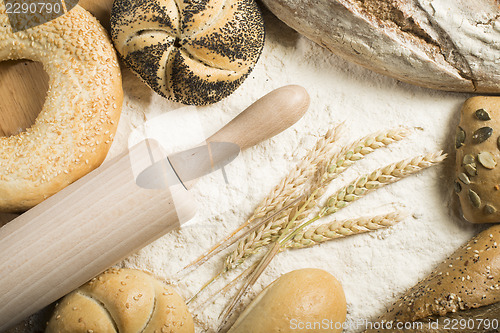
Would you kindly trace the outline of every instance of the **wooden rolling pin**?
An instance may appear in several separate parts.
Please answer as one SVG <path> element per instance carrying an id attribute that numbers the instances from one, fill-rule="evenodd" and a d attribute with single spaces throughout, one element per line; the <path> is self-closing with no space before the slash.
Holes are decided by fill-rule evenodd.
<path id="1" fill-rule="evenodd" d="M 0 229 L 0 332 L 58 299 L 121 260 L 175 228 L 180 227 L 179 214 L 185 220 L 193 215 L 192 204 L 186 191 L 173 188 L 169 190 L 144 189 L 137 186 L 133 174 L 154 162 L 165 157 L 160 146 L 153 141 L 146 140 L 140 143 L 121 155 L 105 163 L 100 167 L 12 221 Z M 300 119 L 309 106 L 309 97 L 305 89 L 299 86 L 285 86 L 268 94 L 250 106 L 221 130 L 209 138 L 206 142 L 231 142 L 239 145 L 242 150 L 252 146 L 279 133 Z M 174 207 L 172 195 L 177 195 L 176 203 L 182 202 Z"/>

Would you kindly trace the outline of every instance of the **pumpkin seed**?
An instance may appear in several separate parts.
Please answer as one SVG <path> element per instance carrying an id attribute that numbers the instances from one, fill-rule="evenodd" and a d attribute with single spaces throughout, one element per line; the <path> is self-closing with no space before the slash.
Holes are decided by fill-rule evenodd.
<path id="1" fill-rule="evenodd" d="M 490 127 L 482 127 L 474 132 L 471 139 L 472 143 L 478 144 L 483 142 L 487 140 L 492 134 L 493 133 L 493 129 Z"/>
<path id="2" fill-rule="evenodd" d="M 472 190 L 470 189 L 469 188 L 468 195 L 470 200 L 474 207 L 479 208 L 481 204 L 481 200 L 478 194 Z"/>
<path id="3" fill-rule="evenodd" d="M 496 167 L 497 163 L 493 155 L 489 152 L 480 152 L 477 157 L 480 164 L 484 167 L 488 169 L 493 169 Z"/>
<path id="4" fill-rule="evenodd" d="M 473 164 L 475 161 L 475 159 L 473 155 L 469 154 L 468 154 L 463 157 L 463 159 L 462 164 L 464 165 L 469 164 Z"/>
<path id="5" fill-rule="evenodd" d="M 475 115 L 477 119 L 484 121 L 492 120 L 489 114 L 486 110 L 482 109 L 479 109 L 475 111 Z"/>
<path id="6" fill-rule="evenodd" d="M 497 146 L 499 150 L 500 148 L 500 135 L 497 140 Z"/>
<path id="7" fill-rule="evenodd" d="M 464 166 L 465 170 L 470 177 L 473 177 L 477 175 L 477 171 L 476 167 L 472 164 L 468 164 Z"/>
<path id="8" fill-rule="evenodd" d="M 460 181 L 461 181 L 466 185 L 470 185 L 470 181 L 468 176 L 464 173 L 460 173 L 458 177 Z"/>
<path id="9" fill-rule="evenodd" d="M 457 129 L 456 136 L 456 149 L 458 149 L 462 146 L 463 146 L 466 136 L 466 134 L 464 130 L 459 126 Z"/>
<path id="10" fill-rule="evenodd" d="M 462 189 L 462 187 L 458 181 L 455 181 L 454 184 L 454 189 L 456 193 L 460 193 Z"/>
<path id="11" fill-rule="evenodd" d="M 484 210 L 486 214 L 493 214 L 497 212 L 496 208 L 489 204 L 487 204 L 486 206 L 485 204 Z"/>

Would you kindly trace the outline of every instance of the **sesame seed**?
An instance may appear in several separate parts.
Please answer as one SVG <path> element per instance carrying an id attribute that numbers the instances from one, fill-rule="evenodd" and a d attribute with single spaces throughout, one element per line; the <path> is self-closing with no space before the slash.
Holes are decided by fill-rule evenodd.
<path id="1" fill-rule="evenodd" d="M 65 174 L 64 181 L 58 180 L 55 185 L 60 184 L 58 190 L 63 186 L 76 180 L 77 175 L 73 174 L 72 163 L 77 163 L 86 156 L 75 152 L 74 147 L 80 147 L 88 134 L 98 141 L 103 141 L 108 138 L 101 133 L 105 129 L 100 127 L 97 135 L 93 133 L 93 125 L 97 123 L 97 116 L 108 111 L 101 101 L 105 99 L 115 100 L 117 105 L 121 105 L 120 79 L 118 62 L 106 33 L 99 28 L 99 32 L 93 32 L 98 26 L 95 20 L 89 20 L 90 15 L 81 9 L 75 9 L 65 15 L 46 23 L 49 31 L 65 31 L 65 36 L 54 33 L 47 34 L 47 30 L 31 29 L 22 34 L 17 34 L 14 39 L 9 34 L 0 36 L 0 41 L 9 38 L 13 39 L 11 54 L 29 57 L 38 48 L 42 40 L 48 41 L 45 54 L 40 55 L 41 62 L 56 70 L 60 76 L 64 76 L 62 80 L 54 80 L 45 105 L 53 105 L 56 100 L 62 102 L 51 117 L 37 119 L 37 127 L 33 127 L 24 132 L 9 138 L 4 152 L 11 158 L 7 161 L 0 159 L 0 178 L 7 180 L 6 185 L 0 185 L 0 192 L 6 190 L 1 186 L 13 186 L 12 178 L 19 173 L 17 165 L 24 164 L 25 179 L 31 182 L 36 189 L 40 184 L 51 183 L 59 175 Z M 69 84 L 81 86 L 90 93 L 81 95 L 79 91 L 68 91 L 64 84 L 57 83 L 65 79 L 69 80 Z M 85 126 L 75 122 L 76 132 L 69 129 L 67 125 L 73 118 L 82 120 Z M 24 191 L 20 189 L 19 193 L 26 193 L 23 201 L 32 201 L 32 191 Z M 47 137 L 47 144 L 36 144 L 44 138 L 46 128 L 51 135 Z M 111 118 L 116 119 L 120 111 L 118 107 L 116 110 L 109 110 Z M 71 56 L 63 60 L 56 58 L 54 54 L 70 54 Z M 0 20 L 0 26 L 7 26 L 6 19 L 2 16 Z M 100 146 L 99 150 L 109 150 L 109 144 Z M 71 114 L 64 114 L 58 110 L 71 110 Z M 95 167 L 102 161 L 92 159 Z M 63 94 L 69 98 L 60 99 L 59 94 Z M 35 146 L 34 151 L 25 147 Z M 74 104 L 77 96 L 80 100 Z M 41 114 L 50 114 L 43 110 Z M 48 164 L 51 167 L 40 167 Z M 29 50 L 33 44 L 35 49 Z M 78 75 L 78 79 L 70 79 Z"/>

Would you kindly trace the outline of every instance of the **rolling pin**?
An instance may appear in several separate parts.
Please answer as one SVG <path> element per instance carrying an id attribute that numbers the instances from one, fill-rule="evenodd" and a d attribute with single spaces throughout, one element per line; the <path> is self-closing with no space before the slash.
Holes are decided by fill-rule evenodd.
<path id="1" fill-rule="evenodd" d="M 192 204 L 185 192 L 173 193 L 173 189 L 146 189 L 138 186 L 133 176 L 138 169 L 145 169 L 149 163 L 165 157 L 161 147 L 154 141 L 146 140 L 113 159 L 15 219 L 0 229 L 0 332 L 55 301 L 129 255 L 181 225 L 178 217 L 185 219 L 193 215 Z M 209 138 L 207 142 L 227 142 L 236 144 L 243 150 L 279 133 L 300 119 L 309 106 L 309 96 L 303 87 L 292 85 L 277 89 L 255 102 L 218 132 Z M 174 207 L 172 195 L 177 195 L 176 202 L 182 202 Z"/>

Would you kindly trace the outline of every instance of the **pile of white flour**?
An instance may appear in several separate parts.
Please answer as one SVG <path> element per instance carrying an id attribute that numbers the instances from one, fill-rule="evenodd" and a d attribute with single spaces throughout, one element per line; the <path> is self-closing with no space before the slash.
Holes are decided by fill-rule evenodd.
<path id="1" fill-rule="evenodd" d="M 471 95 L 436 91 L 409 85 L 375 73 L 341 59 L 296 33 L 269 13 L 265 13 L 267 38 L 263 54 L 254 70 L 241 87 L 227 99 L 214 105 L 196 108 L 206 135 L 212 134 L 258 98 L 278 87 L 289 84 L 304 85 L 311 97 L 311 106 L 304 118 L 291 128 L 271 139 L 242 153 L 226 170 L 230 184 L 225 184 L 220 173 L 204 177 L 192 191 L 198 204 L 197 217 L 179 231 L 167 235 L 124 261 L 120 266 L 144 269 L 167 281 L 181 269 L 246 220 L 256 206 L 317 140 L 333 125 L 346 120 L 345 142 L 350 142 L 372 132 L 404 125 L 415 129 L 410 137 L 387 148 L 378 150 L 344 174 L 332 186 L 332 190 L 364 173 L 401 159 L 441 150 L 452 154 L 443 164 L 376 191 L 336 214 L 338 218 L 372 215 L 403 209 L 410 213 L 407 219 L 392 228 L 330 242 L 311 248 L 284 252 L 277 256 L 254 287 L 250 298 L 284 273 L 297 269 L 311 267 L 327 270 L 341 282 L 345 291 L 348 307 L 347 322 L 350 327 L 344 332 L 362 332 L 362 321 L 375 319 L 408 288 L 432 271 L 434 267 L 481 229 L 462 220 L 453 190 L 454 156 L 454 135 L 461 105 Z M 124 88 L 126 96 L 118 133 L 108 159 L 127 148 L 129 134 L 148 120 L 183 106 L 168 101 L 155 94 L 129 71 L 124 69 Z M 196 308 L 191 306 L 198 332 L 214 332 L 219 323 L 218 316 L 235 289 L 228 294 L 218 296 Z M 217 257 L 177 283 L 176 289 L 187 299 L 222 268 L 223 258 Z M 233 274 L 213 285 L 200 299 L 204 299 L 234 278 Z M 185 135 L 187 130 L 177 127 L 179 136 Z"/>

